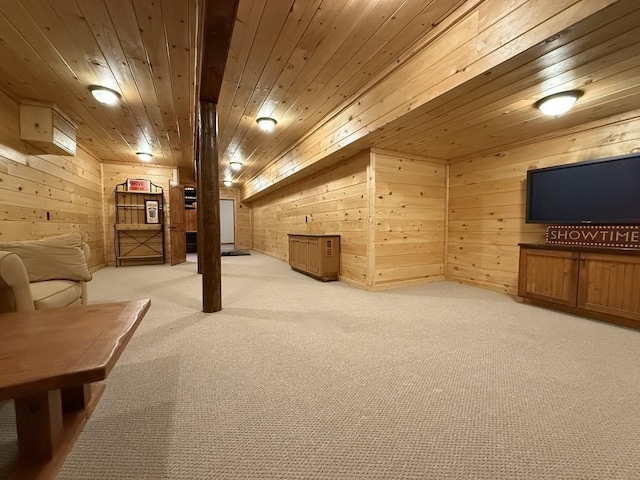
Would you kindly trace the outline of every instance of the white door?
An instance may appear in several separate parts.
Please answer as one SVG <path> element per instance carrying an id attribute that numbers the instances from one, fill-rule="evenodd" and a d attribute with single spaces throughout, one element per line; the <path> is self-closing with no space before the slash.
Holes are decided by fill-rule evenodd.
<path id="1" fill-rule="evenodd" d="M 235 249 L 234 224 L 234 199 L 220 199 L 220 229 L 221 251 L 229 251 Z"/>

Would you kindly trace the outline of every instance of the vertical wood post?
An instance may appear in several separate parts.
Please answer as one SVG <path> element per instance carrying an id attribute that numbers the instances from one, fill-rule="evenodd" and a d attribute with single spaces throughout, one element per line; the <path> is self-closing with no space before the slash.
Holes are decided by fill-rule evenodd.
<path id="1" fill-rule="evenodd" d="M 201 202 L 201 190 L 202 186 L 201 179 L 201 171 L 200 167 L 201 163 L 200 159 L 201 126 L 201 118 L 200 105 L 198 104 L 196 108 L 196 133 L 195 156 L 195 171 L 197 208 L 196 209 L 196 232 L 203 232 L 203 222 Z M 197 233 L 196 239 L 197 249 L 197 273 L 202 275 L 202 258 L 203 246 L 202 237 L 203 233 Z"/>
<path id="2" fill-rule="evenodd" d="M 200 138 L 199 173 L 198 208 L 201 212 L 201 225 L 198 232 L 198 250 L 202 249 L 201 259 L 203 302 L 203 311 L 207 313 L 220 311 L 222 307 L 221 294 L 221 262 L 220 239 L 219 171 L 218 161 L 217 128 L 217 115 L 215 102 L 201 101 L 200 108 Z"/>

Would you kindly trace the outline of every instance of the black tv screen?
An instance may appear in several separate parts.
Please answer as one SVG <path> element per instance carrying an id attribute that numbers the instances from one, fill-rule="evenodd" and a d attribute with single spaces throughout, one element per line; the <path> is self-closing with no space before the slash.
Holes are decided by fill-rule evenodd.
<path id="1" fill-rule="evenodd" d="M 640 224 L 640 153 L 546 168 L 529 170 L 527 175 L 526 223 L 569 224 Z"/>

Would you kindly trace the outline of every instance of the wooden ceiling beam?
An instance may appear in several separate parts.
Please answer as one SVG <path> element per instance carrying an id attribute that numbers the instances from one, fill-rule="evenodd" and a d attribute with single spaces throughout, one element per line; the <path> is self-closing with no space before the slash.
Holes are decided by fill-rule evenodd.
<path id="1" fill-rule="evenodd" d="M 218 103 L 223 77 L 237 11 L 239 0 L 205 0 L 204 34 L 203 38 L 204 46 L 200 87 L 200 100 Z"/>

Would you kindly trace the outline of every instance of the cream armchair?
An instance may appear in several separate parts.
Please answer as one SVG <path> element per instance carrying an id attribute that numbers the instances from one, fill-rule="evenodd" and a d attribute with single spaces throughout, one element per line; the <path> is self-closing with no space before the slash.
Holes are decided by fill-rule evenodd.
<path id="1" fill-rule="evenodd" d="M 0 243 L 0 313 L 15 311 L 24 311 L 63 307 L 71 305 L 87 303 L 86 282 L 92 279 L 88 267 L 90 249 L 79 234 L 70 234 L 33 241 Z"/>

